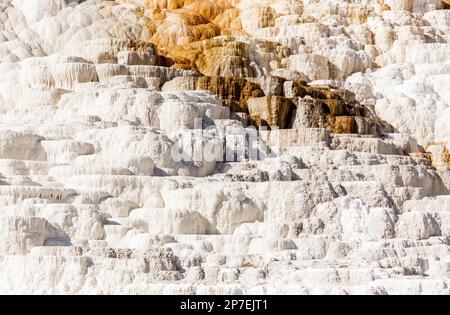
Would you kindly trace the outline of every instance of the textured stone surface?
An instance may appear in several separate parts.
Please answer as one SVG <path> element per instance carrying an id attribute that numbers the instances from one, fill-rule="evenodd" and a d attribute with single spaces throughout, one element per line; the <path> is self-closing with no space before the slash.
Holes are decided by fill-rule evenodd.
<path id="1" fill-rule="evenodd" d="M 450 57 L 450 3 L 446 0 L 380 0 L 348 1 L 322 0 L 125 0 L 107 1 L 3 0 L 0 5 L 0 225 L 0 293 L 75 294 L 450 294 L 450 148 L 449 101 Z"/>

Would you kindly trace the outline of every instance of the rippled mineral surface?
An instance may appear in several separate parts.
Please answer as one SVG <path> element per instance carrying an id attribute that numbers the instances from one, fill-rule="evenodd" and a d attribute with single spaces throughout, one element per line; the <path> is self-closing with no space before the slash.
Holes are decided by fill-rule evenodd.
<path id="1" fill-rule="evenodd" d="M 450 0 L 86 0 L 1 0 L 0 5 L 0 293 L 73 294 L 450 294 Z"/>

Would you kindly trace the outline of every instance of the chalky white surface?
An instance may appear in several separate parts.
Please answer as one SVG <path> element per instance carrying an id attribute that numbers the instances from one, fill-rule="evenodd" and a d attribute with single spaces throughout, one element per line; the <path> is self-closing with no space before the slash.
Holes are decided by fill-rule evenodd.
<path id="1" fill-rule="evenodd" d="M 144 22 L 135 16 L 134 5 L 124 1 L 4 0 L 0 6 L 0 293 L 103 294 L 450 294 L 450 176 L 445 162 L 438 159 L 450 139 L 450 10 L 442 10 L 441 0 L 384 0 L 394 10 L 381 12 L 379 0 L 236 1 L 249 41 L 262 38 L 288 45 L 293 53 L 275 66 L 261 59 L 255 66 L 262 73 L 299 72 L 315 84 L 331 83 L 353 91 L 361 103 L 373 106 L 379 116 L 398 130 L 382 139 L 331 135 L 327 144 L 320 135 L 294 147 L 284 142 L 278 156 L 263 160 L 222 164 L 205 160 L 193 163 L 174 161 L 171 149 L 179 138 L 192 132 L 194 119 L 200 117 L 220 124 L 229 123 L 242 130 L 238 122 L 224 122 L 231 114 L 211 92 L 193 91 L 179 92 L 170 82 L 196 73 L 155 66 L 153 55 L 138 56 L 128 53 L 124 41 L 131 39 L 148 40 Z M 258 28 L 258 7 L 269 6 L 279 14 L 274 27 Z M 432 168 L 426 161 L 403 153 L 416 153 L 417 144 L 434 151 Z M 364 24 L 353 21 L 357 7 L 364 9 L 368 16 Z M 295 24 L 301 14 L 314 17 L 317 22 Z M 207 132 L 195 141 L 207 141 Z"/>

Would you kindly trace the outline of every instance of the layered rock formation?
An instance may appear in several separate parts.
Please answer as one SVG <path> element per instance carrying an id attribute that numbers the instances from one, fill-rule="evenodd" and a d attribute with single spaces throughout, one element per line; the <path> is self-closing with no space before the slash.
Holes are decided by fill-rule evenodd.
<path id="1" fill-rule="evenodd" d="M 450 72 L 450 8 L 447 0 L 365 0 L 345 1 L 323 0 L 131 0 L 125 1 L 7 0 L 0 3 L 0 279 L 0 293 L 105 294 L 449 294 L 450 224 L 449 84 Z"/>

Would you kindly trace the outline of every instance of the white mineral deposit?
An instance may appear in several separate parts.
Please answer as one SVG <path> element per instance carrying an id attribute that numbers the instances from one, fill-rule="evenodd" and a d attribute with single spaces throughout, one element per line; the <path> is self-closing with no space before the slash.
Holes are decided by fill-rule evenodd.
<path id="1" fill-rule="evenodd" d="M 302 294 L 450 294 L 450 0 L 0 0 L 0 294 L 232 294 L 237 295 Z"/>

